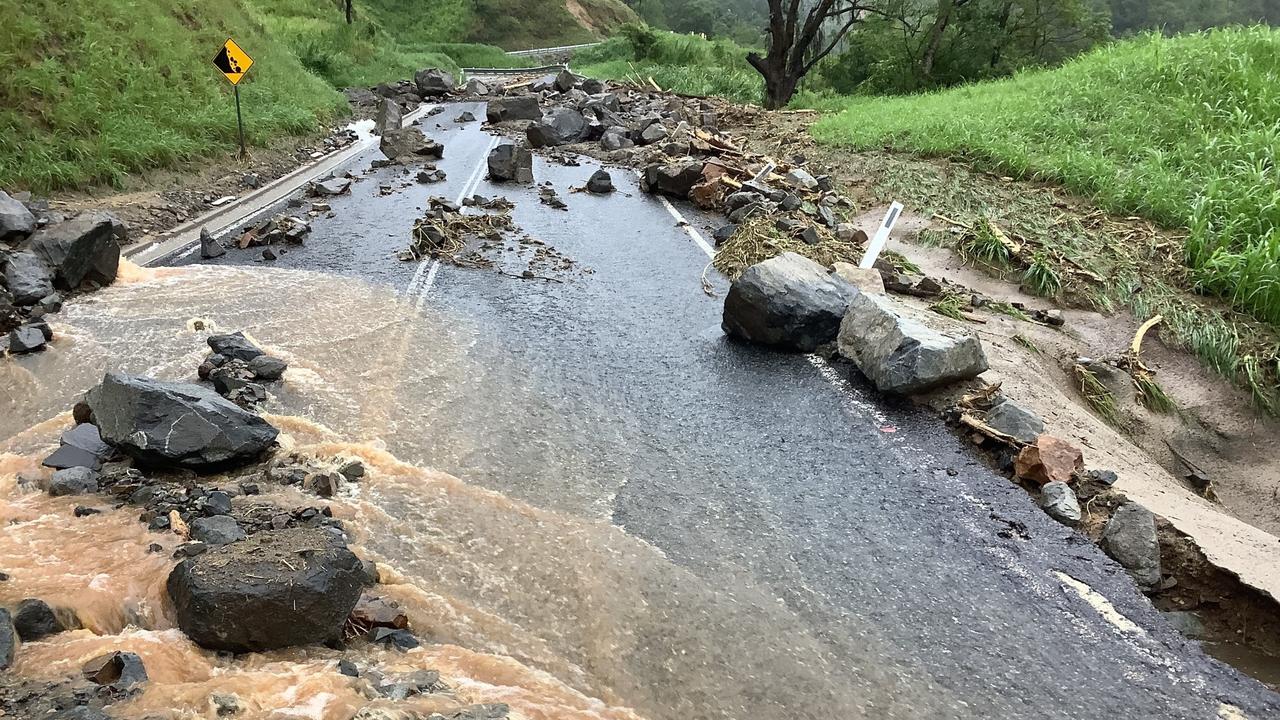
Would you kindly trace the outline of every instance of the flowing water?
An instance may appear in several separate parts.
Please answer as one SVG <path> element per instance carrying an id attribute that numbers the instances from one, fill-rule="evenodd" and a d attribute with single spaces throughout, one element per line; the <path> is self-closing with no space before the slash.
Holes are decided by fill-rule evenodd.
<path id="1" fill-rule="evenodd" d="M 516 718 L 582 718 L 795 717 L 795 708 L 841 708 L 844 716 L 893 701 L 834 678 L 855 671 L 833 662 L 823 643 L 768 596 L 742 584 L 698 577 L 609 522 L 614 460 L 538 447 L 547 432 L 589 436 L 591 422 L 561 417 L 553 403 L 522 381 L 517 357 L 507 367 L 478 366 L 468 353 L 478 333 L 458 319 L 408 306 L 387 288 L 300 271 L 199 267 L 150 271 L 129 267 L 116 285 L 69 304 L 52 322 L 58 339 L 47 352 L 0 363 L 0 520 L 0 568 L 12 577 L 0 585 L 0 604 L 35 596 L 76 611 L 86 627 L 22 647 L 16 672 L 42 680 L 73 676 L 85 661 L 107 650 L 126 649 L 141 654 L 152 680 L 143 695 L 111 711 L 125 717 L 216 717 L 212 694 L 235 693 L 252 717 L 346 719 L 368 704 L 355 683 L 334 669 L 339 656 L 385 670 L 435 669 L 456 695 L 418 698 L 398 706 L 445 710 L 452 704 L 507 702 Z M 69 407 L 109 369 L 190 381 L 206 349 L 202 327 L 245 331 L 291 367 L 265 411 L 283 432 L 282 444 L 323 458 L 360 457 L 370 474 L 333 501 L 334 514 L 346 522 L 358 554 L 378 562 L 385 593 L 403 604 L 424 646 L 404 654 L 373 649 L 340 652 L 315 648 L 232 658 L 201 651 L 176 630 L 163 593 L 176 537 L 147 532 L 131 509 L 114 510 L 99 498 L 49 498 L 34 489 L 40 460 L 70 423 Z M 486 457 L 485 486 L 430 469 L 478 464 Z M 520 475 L 504 479 L 502 457 L 524 436 Z M 100 506 L 104 514 L 73 518 L 76 503 Z M 565 483 L 565 467 L 596 481 Z M 876 688 L 875 670 L 862 668 L 858 676 Z M 530 453 L 545 462 L 527 468 Z M 147 552 L 158 541 L 166 552 Z"/>

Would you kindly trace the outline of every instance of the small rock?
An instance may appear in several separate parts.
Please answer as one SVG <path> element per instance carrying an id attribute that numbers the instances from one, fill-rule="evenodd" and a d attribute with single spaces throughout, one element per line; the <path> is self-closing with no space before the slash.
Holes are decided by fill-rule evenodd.
<path id="1" fill-rule="evenodd" d="M 10 354 L 27 354 L 36 352 L 44 349 L 48 342 L 41 330 L 28 324 L 10 331 L 8 339 L 9 350 Z"/>
<path id="2" fill-rule="evenodd" d="M 340 674 L 350 677 L 359 677 L 360 673 L 356 665 L 352 662 L 346 659 L 342 659 L 338 661 L 336 668 Z"/>
<path id="3" fill-rule="evenodd" d="M 1118 475 L 1114 471 L 1106 470 L 1092 470 L 1087 473 L 1087 478 L 1108 487 L 1114 486 L 1118 479 Z"/>
<path id="4" fill-rule="evenodd" d="M 1154 515 L 1147 509 L 1135 503 L 1127 503 L 1118 507 L 1105 527 L 1100 541 L 1104 551 L 1128 570 L 1133 579 L 1145 590 L 1156 588 L 1161 584 L 1161 568 L 1160 551 Z"/>
<path id="5" fill-rule="evenodd" d="M 1207 632 L 1204 623 L 1196 613 L 1191 611 L 1162 611 L 1161 613 L 1164 617 L 1178 632 L 1186 637 L 1199 640 L 1206 638 Z"/>
<path id="6" fill-rule="evenodd" d="M 115 651 L 96 658 L 83 665 L 83 674 L 85 678 L 99 685 L 119 691 L 126 690 L 148 681 L 148 676 L 142 660 L 137 654 L 130 652 Z"/>
<path id="7" fill-rule="evenodd" d="M 874 268 L 862 268 L 847 262 L 837 262 L 833 264 L 833 269 L 836 275 L 855 287 L 861 292 L 883 295 L 886 291 L 880 271 Z"/>
<path id="8" fill-rule="evenodd" d="M 408 630 L 379 627 L 372 630 L 368 637 L 371 643 L 381 645 L 387 649 L 395 648 L 404 652 L 420 646 L 419 642 Z"/>
<path id="9" fill-rule="evenodd" d="M 199 541 L 185 543 L 178 547 L 173 554 L 174 559 L 181 559 L 200 555 L 208 551 L 209 547 L 206 543 Z"/>
<path id="10" fill-rule="evenodd" d="M 1080 506 L 1076 495 L 1069 485 L 1063 482 L 1051 482 L 1041 487 L 1041 506 L 1047 514 L 1065 525 L 1074 526 L 1080 522 L 1082 516 Z"/>
<path id="11" fill-rule="evenodd" d="M 262 259 L 266 261 L 275 261 L 278 257 L 274 251 L 269 248 L 265 248 L 262 252 Z"/>
<path id="12" fill-rule="evenodd" d="M 1080 449 L 1052 435 L 1042 434 L 1036 438 L 1035 443 L 1024 447 L 1015 459 L 1015 472 L 1018 477 L 1043 485 L 1053 482 L 1070 483 L 1076 473 L 1083 469 L 1083 454 Z"/>
<path id="13" fill-rule="evenodd" d="M 75 517 L 80 518 L 101 514 L 102 510 L 95 508 L 84 506 L 75 506 L 73 513 Z"/>
<path id="14" fill-rule="evenodd" d="M 216 490 L 208 493 L 202 500 L 202 511 L 207 516 L 211 516 L 230 515 L 232 508 L 231 497 L 225 492 Z"/>
<path id="15" fill-rule="evenodd" d="M 803 169 L 796 168 L 788 172 L 784 178 L 784 182 L 797 190 L 814 191 L 818 190 L 818 183 L 817 179 Z"/>
<path id="16" fill-rule="evenodd" d="M 305 489 L 321 497 L 330 498 L 336 495 L 340 488 L 341 483 L 339 474 L 335 473 L 325 473 L 321 472 L 308 475 L 303 485 Z"/>
<path id="17" fill-rule="evenodd" d="M 849 222 L 836 225 L 835 233 L 838 240 L 845 242 L 850 242 L 865 245 L 868 241 L 868 234 Z"/>
<path id="18" fill-rule="evenodd" d="M 241 714 L 244 709 L 241 704 L 239 697 L 233 694 L 215 693 L 210 698 L 213 704 L 217 717 L 232 717 Z"/>
<path id="19" fill-rule="evenodd" d="M 191 538 L 211 546 L 220 546 L 244 540 L 247 536 L 236 520 L 228 515 L 215 515 L 217 516 L 197 518 L 190 523 Z"/>
<path id="20" fill-rule="evenodd" d="M 359 460 L 350 460 L 345 462 L 338 467 L 337 472 L 346 479 L 350 481 L 356 481 L 364 477 L 366 473 L 365 465 Z"/>
<path id="21" fill-rule="evenodd" d="M 986 413 L 985 420 L 986 424 L 998 431 L 1012 437 L 1025 444 L 1032 444 L 1045 430 L 1044 422 L 1037 416 L 1029 410 L 1010 400 L 1004 400 Z"/>
<path id="22" fill-rule="evenodd" d="M 39 300 L 39 306 L 47 314 L 59 313 L 63 306 L 63 298 L 60 293 L 55 292 Z"/>
<path id="23" fill-rule="evenodd" d="M 733 223 L 729 223 L 720 227 L 713 231 L 712 237 L 717 247 L 718 247 L 729 241 L 737 231 L 739 226 Z"/>
<path id="24" fill-rule="evenodd" d="M 96 493 L 99 489 L 99 476 L 98 472 L 88 467 L 72 467 L 56 471 L 49 482 L 48 493 L 54 497 Z"/>

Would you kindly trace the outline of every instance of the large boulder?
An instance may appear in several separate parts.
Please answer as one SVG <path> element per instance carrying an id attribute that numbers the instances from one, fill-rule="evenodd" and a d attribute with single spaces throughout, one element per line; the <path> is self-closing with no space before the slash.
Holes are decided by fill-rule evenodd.
<path id="1" fill-rule="evenodd" d="M 565 68 L 556 75 L 554 81 L 554 86 L 556 90 L 563 93 L 572 90 L 578 83 L 578 78 L 572 72 Z"/>
<path id="2" fill-rule="evenodd" d="M 15 242 L 24 239 L 36 230 L 36 222 L 34 216 L 27 207 L 4 192 L 0 190 L 0 242 Z"/>
<path id="3" fill-rule="evenodd" d="M 1116 510 L 1102 532 L 1101 545 L 1105 552 L 1127 569 L 1138 585 L 1144 589 L 1153 589 L 1161 584 L 1161 557 L 1154 515 L 1147 509 L 1135 503 L 1127 503 Z"/>
<path id="4" fill-rule="evenodd" d="M 533 174 L 533 162 L 532 153 L 526 148 L 516 146 L 512 144 L 501 144 L 494 148 L 490 153 L 487 160 L 490 180 L 494 182 L 505 182 L 532 183 L 534 179 Z"/>
<path id="5" fill-rule="evenodd" d="M 692 188 L 702 181 L 703 163 L 696 161 L 684 161 L 664 164 L 655 164 L 647 166 L 642 173 L 641 188 L 644 192 L 665 195 L 678 198 L 687 198 Z"/>
<path id="6" fill-rule="evenodd" d="M 207 343 L 212 352 L 225 358 L 249 362 L 265 355 L 265 352 L 243 335 L 242 331 L 228 334 L 211 335 L 207 339 Z"/>
<path id="7" fill-rule="evenodd" d="M 530 146 L 536 148 L 564 145 L 581 140 L 586 130 L 586 121 L 582 114 L 571 108 L 560 107 L 553 109 L 547 113 L 542 122 L 531 125 L 526 131 Z"/>
<path id="8" fill-rule="evenodd" d="M 87 280 L 105 286 L 115 280 L 120 259 L 120 246 L 116 236 L 119 221 L 108 213 L 83 213 L 70 220 L 40 230 L 25 242 L 23 247 L 37 256 L 53 271 L 55 284 L 63 289 L 74 290 Z"/>
<path id="9" fill-rule="evenodd" d="M 429 68 L 417 72 L 414 77 L 415 84 L 420 95 L 427 97 L 437 97 L 449 94 L 455 89 L 455 81 L 452 75 L 448 73 L 435 68 Z"/>
<path id="10" fill-rule="evenodd" d="M 14 628 L 23 642 L 34 642 L 44 638 L 79 626 L 79 622 L 64 623 L 55 610 L 42 600 L 29 598 L 21 601 L 14 610 L 12 622 Z"/>
<path id="11" fill-rule="evenodd" d="M 30 251 L 12 253 L 5 264 L 5 285 L 12 297 L 12 301 L 15 305 L 24 306 L 34 305 L 53 292 L 53 272 L 45 262 Z"/>
<path id="12" fill-rule="evenodd" d="M 402 128 L 403 119 L 400 107 L 393 99 L 383 98 L 380 103 L 375 118 L 375 131 L 381 136 L 388 130 L 398 130 Z"/>
<path id="13" fill-rule="evenodd" d="M 788 252 L 748 268 L 732 285 L 725 301 L 722 328 L 729 335 L 762 344 L 807 352 L 835 339 L 849 303 L 858 294 L 855 289 L 837 277 L 831 275 L 819 264 L 798 254 Z"/>
<path id="14" fill-rule="evenodd" d="M 168 577 L 167 588 L 181 629 L 196 643 L 208 649 L 236 652 L 256 652 L 338 640 L 343 624 L 359 600 L 366 575 L 361 560 L 330 532 L 323 529 L 297 528 L 258 534 L 241 542 L 225 545 L 181 562 Z"/>
<path id="15" fill-rule="evenodd" d="M 259 416 L 246 411 L 206 387 L 192 384 L 167 382 L 119 373 L 108 373 L 100 385 L 90 390 L 86 399 L 103 440 L 144 464 L 181 467 L 198 471 L 216 471 L 256 459 L 275 442 L 279 431 Z"/>
<path id="16" fill-rule="evenodd" d="M 924 392 L 958 381 L 974 378 L 988 369 L 988 363 L 978 338 L 970 336 L 953 337 L 934 330 L 917 321 L 899 316 L 888 297 L 859 293 L 850 304 L 840 327 L 838 342 L 840 354 L 854 362 L 882 393 L 909 394 Z"/>
<path id="17" fill-rule="evenodd" d="M 540 120 L 542 116 L 542 110 L 537 97 L 532 95 L 525 95 L 505 98 L 495 98 L 487 103 L 486 115 L 489 123 L 497 123 L 515 120 Z"/>
<path id="18" fill-rule="evenodd" d="M 45 348 L 48 340 L 38 327 L 25 325 L 10 331 L 9 336 L 9 353 L 14 354 L 27 354 L 36 352 Z"/>
<path id="19" fill-rule="evenodd" d="M 406 163 L 424 159 L 442 159 L 444 152 L 444 146 L 429 139 L 420 131 L 413 127 L 398 129 L 389 129 L 384 131 L 380 143 L 380 149 L 389 160 L 399 163 Z"/>

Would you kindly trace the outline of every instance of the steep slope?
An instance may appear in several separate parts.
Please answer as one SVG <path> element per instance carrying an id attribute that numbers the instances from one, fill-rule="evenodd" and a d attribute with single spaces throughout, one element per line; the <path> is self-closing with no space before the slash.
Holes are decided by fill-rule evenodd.
<path id="1" fill-rule="evenodd" d="M 599 39 L 624 23 L 637 20 L 635 13 L 619 0 L 472 0 L 472 20 L 469 26 L 468 39 L 475 42 L 495 44 L 508 49 L 522 49 L 589 42 Z M 390 0 L 370 0 L 384 3 Z"/>

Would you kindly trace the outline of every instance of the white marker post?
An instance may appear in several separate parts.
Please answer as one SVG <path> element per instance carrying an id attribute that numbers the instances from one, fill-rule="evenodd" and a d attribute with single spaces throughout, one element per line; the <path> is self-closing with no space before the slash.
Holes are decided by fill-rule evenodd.
<path id="1" fill-rule="evenodd" d="M 902 204 L 895 201 L 891 206 L 882 223 L 872 240 L 860 264 L 861 268 L 868 269 L 872 267 L 885 246 L 892 230 L 904 208 Z"/>

